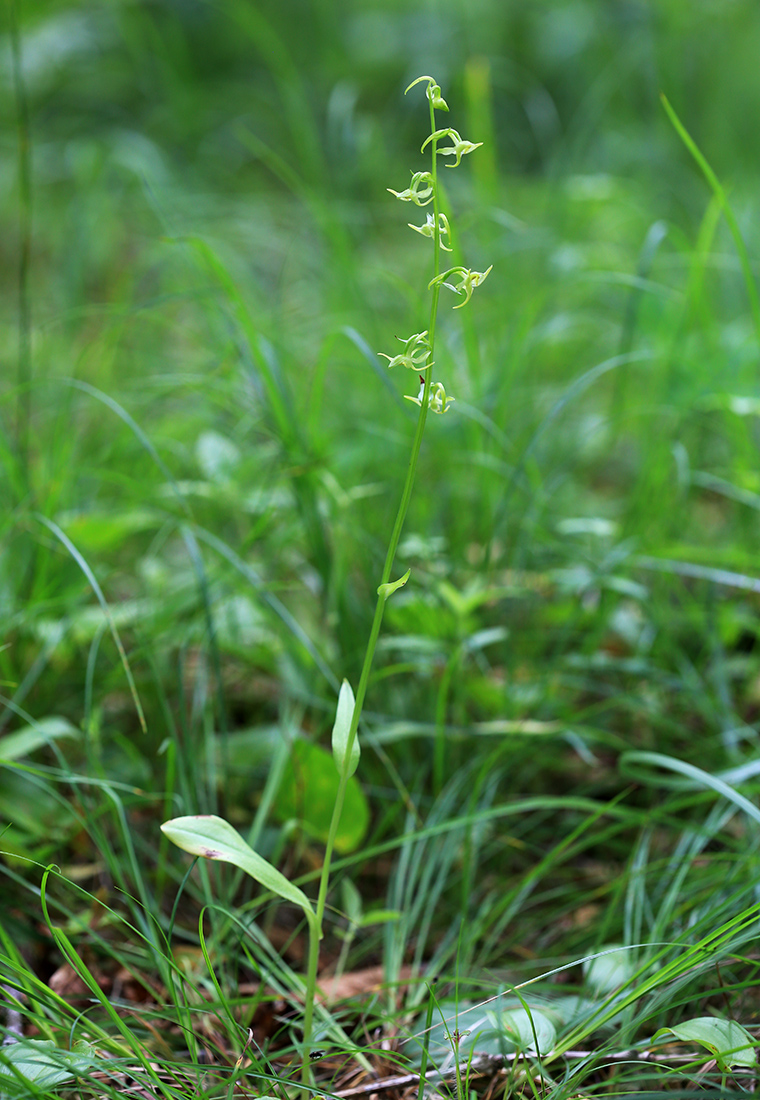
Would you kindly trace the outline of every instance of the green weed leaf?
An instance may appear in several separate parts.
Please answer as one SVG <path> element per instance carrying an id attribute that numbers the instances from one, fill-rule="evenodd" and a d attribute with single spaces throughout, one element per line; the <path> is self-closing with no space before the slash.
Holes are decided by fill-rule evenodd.
<path id="1" fill-rule="evenodd" d="M 67 719 L 56 716 L 50 716 L 36 722 L 32 725 L 4 736 L 0 737 L 0 761 L 12 761 L 20 759 L 40 747 L 60 738 L 78 738 L 82 735 Z"/>
<path id="2" fill-rule="evenodd" d="M 276 895 L 301 907 L 310 920 L 315 916 L 311 903 L 305 894 L 288 880 L 283 874 L 252 849 L 229 823 L 215 815 L 194 815 L 172 819 L 162 824 L 161 829 L 170 840 L 183 850 L 193 855 L 233 864 L 243 870 L 262 886 Z"/>
<path id="3" fill-rule="evenodd" d="M 27 1082 L 34 1082 L 39 1089 L 50 1089 L 98 1064 L 98 1059 L 89 1054 L 89 1045 L 83 1042 L 74 1051 L 66 1051 L 57 1048 L 54 1040 L 29 1040 L 25 1039 L 3 1048 L 0 1057 L 0 1078 L 2 1082 L 2 1097 L 37 1095 L 35 1091 L 26 1088 L 19 1079 L 19 1073 Z"/>
<path id="4" fill-rule="evenodd" d="M 516 1051 L 538 1054 L 545 1054 L 553 1049 L 556 1038 L 556 1028 L 549 1018 L 542 1012 L 534 1009 L 529 1012 L 521 1007 L 504 1011 L 500 1014 L 490 1012 L 486 1013 L 496 1029 L 511 1047 Z"/>
<path id="5" fill-rule="evenodd" d="M 103 510 L 95 510 L 79 513 L 71 513 L 60 517 L 60 526 L 78 547 L 85 553 L 105 553 L 121 545 L 131 536 L 159 527 L 162 518 L 146 509 L 135 508 L 114 513 Z"/>
<path id="6" fill-rule="evenodd" d="M 340 775 L 345 774 L 350 777 L 356 772 L 361 754 L 358 732 L 355 734 L 349 755 L 348 750 L 348 742 L 355 706 L 355 698 L 349 682 L 344 678 L 340 690 L 335 721 L 332 732 L 332 750 L 336 766 Z"/>
<path id="7" fill-rule="evenodd" d="M 333 811 L 340 781 L 336 771 L 332 753 L 308 740 L 301 739 L 294 742 L 290 759 L 285 769 L 275 807 L 275 813 L 280 820 L 297 819 L 307 833 L 320 842 L 327 841 Z M 347 783 L 343 811 L 335 842 L 336 849 L 343 854 L 353 851 L 361 844 L 369 824 L 369 807 L 363 791 L 356 777 L 351 777 Z"/>
<path id="8" fill-rule="evenodd" d="M 597 994 L 605 996 L 626 983 L 636 970 L 634 953 L 621 946 L 614 944 L 609 944 L 601 949 L 603 953 L 589 960 L 584 963 L 584 972 L 587 983 Z"/>
<path id="9" fill-rule="evenodd" d="M 656 1033 L 655 1038 L 671 1033 L 681 1040 L 695 1042 L 707 1048 L 715 1057 L 722 1072 L 737 1067 L 755 1067 L 756 1058 L 753 1038 L 745 1028 L 733 1020 L 724 1020 L 711 1017 L 698 1017 L 675 1026 L 662 1028 Z"/>

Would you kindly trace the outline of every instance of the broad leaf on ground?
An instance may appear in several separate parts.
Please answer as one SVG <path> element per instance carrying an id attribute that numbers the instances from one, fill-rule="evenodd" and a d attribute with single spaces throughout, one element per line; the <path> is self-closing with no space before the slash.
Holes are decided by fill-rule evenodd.
<path id="1" fill-rule="evenodd" d="M 504 1043 L 508 1050 L 537 1054 L 545 1054 L 554 1048 L 556 1037 L 556 1028 L 549 1018 L 542 1012 L 536 1009 L 528 1010 L 521 1007 L 499 1013 L 491 1012 L 486 1013 L 493 1023 L 494 1029 L 503 1037 Z"/>
<path id="2" fill-rule="evenodd" d="M 52 1088 L 97 1065 L 100 1060 L 91 1054 L 87 1043 L 79 1044 L 77 1049 L 71 1051 L 59 1050 L 53 1040 L 24 1039 L 3 1047 L 0 1053 L 0 1097 L 11 1097 L 37 1095 L 36 1089 L 31 1089 L 18 1078 L 19 1073 L 28 1083 L 33 1082 L 37 1089 L 47 1089 Z"/>
<path id="3" fill-rule="evenodd" d="M 275 805 L 276 816 L 282 821 L 297 820 L 308 834 L 321 842 L 326 841 L 340 781 L 332 755 L 322 747 L 304 739 L 293 742 L 290 759 L 285 769 Z M 335 848 L 343 854 L 353 851 L 361 844 L 369 824 L 369 806 L 365 795 L 356 777 L 348 779 L 341 822 L 335 841 Z"/>
<path id="4" fill-rule="evenodd" d="M 595 993 L 605 996 L 626 983 L 636 970 L 635 952 L 617 944 L 608 944 L 600 949 L 600 953 L 584 962 L 583 968 L 586 981 Z"/>
<path id="5" fill-rule="evenodd" d="M 737 1067 L 754 1067 L 756 1063 L 755 1040 L 743 1026 L 732 1020 L 724 1020 L 712 1017 L 700 1017 L 685 1021 L 675 1026 L 662 1028 L 656 1033 L 655 1038 L 671 1033 L 681 1040 L 695 1042 L 707 1048 L 716 1059 L 721 1070 L 725 1071 Z"/>

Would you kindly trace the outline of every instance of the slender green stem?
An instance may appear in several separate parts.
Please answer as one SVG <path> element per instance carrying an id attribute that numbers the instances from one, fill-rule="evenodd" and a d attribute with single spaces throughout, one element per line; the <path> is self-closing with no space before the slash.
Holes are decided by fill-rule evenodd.
<path id="1" fill-rule="evenodd" d="M 457 1094 L 458 1100 L 465 1100 L 465 1096 L 462 1082 L 460 1060 L 460 1035 L 457 1022 L 455 1033 L 450 1038 L 451 1043 L 454 1056 L 454 1063 L 457 1088 Z"/>
<path id="2" fill-rule="evenodd" d="M 309 950 L 303 1027 L 304 1037 L 304 1045 L 301 1080 L 304 1099 L 308 1096 L 311 1080 L 310 1047 L 313 1024 L 313 1015 L 319 952 L 319 943 L 321 936 L 321 921 L 309 920 Z"/>
<path id="3" fill-rule="evenodd" d="M 418 1093 L 418 1100 L 423 1100 L 425 1088 L 427 1067 L 429 1058 L 429 1051 L 433 1012 L 436 1004 L 434 992 L 431 985 L 428 985 L 428 994 L 429 992 L 425 1029 L 423 1036 L 423 1043 L 421 1060 L 419 1072 Z M 433 981 L 434 983 L 438 980 L 434 977 Z"/>
<path id="4" fill-rule="evenodd" d="M 665 95 L 661 92 L 661 100 L 671 122 L 686 147 L 698 165 L 721 207 L 734 241 L 743 275 L 752 315 L 757 339 L 760 344 L 760 300 L 749 254 L 737 220 L 724 189 L 714 171 L 681 121 Z"/>
<path id="5" fill-rule="evenodd" d="M 310 1080 L 309 1058 L 318 963 L 318 949 L 329 885 L 331 863 L 349 778 L 348 772 L 345 768 L 341 773 L 331 819 L 320 878 L 315 925 L 317 936 L 310 929 L 310 945 L 305 996 L 302 1081 L 305 1090 Z M 429 348 L 423 394 L 404 485 L 381 576 L 380 585 L 388 583 L 412 494 L 420 450 L 428 411 L 438 303 L 440 288 L 435 282 L 432 289 L 431 309 L 428 333 Z M 350 759 L 351 751 L 356 737 L 382 622 L 386 597 L 381 590 L 378 597 L 357 691 L 345 758 Z M 434 279 L 440 274 L 440 235 L 437 184 L 437 138 L 432 140 L 432 169 L 434 216 Z M 430 105 L 431 134 L 435 133 L 435 111 L 431 100 Z"/>

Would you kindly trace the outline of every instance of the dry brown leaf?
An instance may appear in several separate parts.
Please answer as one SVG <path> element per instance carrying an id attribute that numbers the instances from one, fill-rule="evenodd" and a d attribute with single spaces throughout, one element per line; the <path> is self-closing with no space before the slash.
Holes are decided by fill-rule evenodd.
<path id="1" fill-rule="evenodd" d="M 384 970 L 382 966 L 376 966 L 343 974 L 336 978 L 325 978 L 320 980 L 320 986 L 326 999 L 330 1001 L 342 1000 L 377 992 L 383 987 L 385 981 Z M 400 977 L 403 982 L 407 982 L 411 976 L 411 967 L 407 966 L 401 968 Z"/>
<path id="2" fill-rule="evenodd" d="M 70 964 L 64 963 L 50 977 L 48 984 L 52 991 L 63 998 L 68 998 L 81 996 L 90 992 L 87 986 Z"/>

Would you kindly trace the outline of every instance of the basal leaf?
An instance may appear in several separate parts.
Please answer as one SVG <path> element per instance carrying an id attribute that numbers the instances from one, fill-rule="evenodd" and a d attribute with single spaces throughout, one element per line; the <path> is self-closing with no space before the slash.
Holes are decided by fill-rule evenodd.
<path id="1" fill-rule="evenodd" d="M 521 1007 L 504 1011 L 500 1014 L 487 1011 L 487 1015 L 491 1020 L 495 1029 L 501 1033 L 509 1046 L 516 1051 L 540 1054 L 544 1054 L 553 1049 L 556 1039 L 556 1028 L 549 1018 L 539 1010 L 534 1009 L 529 1012 Z"/>
<path id="2" fill-rule="evenodd" d="M 280 820 L 297 819 L 308 834 L 320 841 L 326 842 L 339 785 L 339 779 L 331 752 L 303 738 L 293 742 L 290 759 L 285 769 L 275 805 L 275 813 Z M 361 786 L 354 775 L 348 781 L 341 821 L 335 842 L 336 849 L 344 854 L 355 850 L 363 839 L 369 824 L 369 807 Z"/>
<path id="3" fill-rule="evenodd" d="M 0 1077 L 2 1084 L 0 1096 L 24 1096 L 37 1095 L 37 1092 L 23 1086 L 18 1077 L 19 1073 L 26 1081 L 34 1082 L 38 1089 L 49 1089 L 64 1082 L 98 1064 L 98 1059 L 89 1053 L 88 1044 L 81 1044 L 78 1049 L 67 1051 L 59 1049 L 52 1040 L 23 1039 L 18 1042 L 3 1047 L 0 1056 Z"/>
<path id="4" fill-rule="evenodd" d="M 266 889 L 301 907 L 309 918 L 315 917 L 311 903 L 305 894 L 288 880 L 283 874 L 251 848 L 228 822 L 214 815 L 194 815 L 172 819 L 162 824 L 161 829 L 177 846 L 190 854 L 233 864 L 243 870 Z"/>
<path id="5" fill-rule="evenodd" d="M 722 1072 L 737 1067 L 755 1067 L 756 1058 L 753 1038 L 743 1026 L 732 1020 L 724 1020 L 712 1017 L 698 1017 L 671 1027 L 662 1028 L 655 1037 L 670 1033 L 682 1040 L 695 1042 L 707 1048 L 715 1057 Z"/>
<path id="6" fill-rule="evenodd" d="M 636 969 L 634 952 L 615 944 L 609 944 L 603 947 L 600 954 L 584 963 L 584 971 L 587 983 L 596 993 L 605 996 L 627 982 Z"/>

